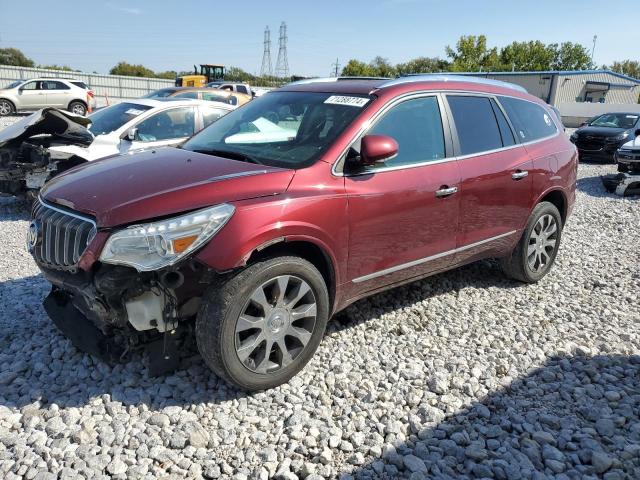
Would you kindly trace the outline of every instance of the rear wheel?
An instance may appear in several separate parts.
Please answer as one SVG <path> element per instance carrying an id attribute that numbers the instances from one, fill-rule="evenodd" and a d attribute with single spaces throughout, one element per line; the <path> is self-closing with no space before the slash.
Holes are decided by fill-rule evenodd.
<path id="1" fill-rule="evenodd" d="M 206 294 L 196 321 L 196 338 L 199 350 L 208 366 L 219 376 L 245 390 L 262 390 L 285 383 L 302 369 L 313 355 L 323 336 L 329 312 L 328 292 L 322 275 L 312 264 L 298 257 L 276 257 L 254 264 L 229 279 L 222 285 L 213 285 Z"/>
<path id="2" fill-rule="evenodd" d="M 85 104 L 79 101 L 74 101 L 69 104 L 68 110 L 73 113 L 77 115 L 81 115 L 83 116 L 87 113 L 87 108 Z"/>
<path id="3" fill-rule="evenodd" d="M 5 116 L 13 114 L 15 112 L 15 108 L 13 104 L 13 103 L 8 100 L 4 99 L 0 99 L 0 116 Z"/>
<path id="4" fill-rule="evenodd" d="M 562 221 L 561 216 L 556 206 L 549 202 L 541 202 L 534 208 L 521 238 L 517 245 L 510 255 L 500 260 L 504 271 L 508 276 L 526 283 L 533 283 L 538 281 L 548 273 L 554 263 L 560 244 L 562 229 Z"/>

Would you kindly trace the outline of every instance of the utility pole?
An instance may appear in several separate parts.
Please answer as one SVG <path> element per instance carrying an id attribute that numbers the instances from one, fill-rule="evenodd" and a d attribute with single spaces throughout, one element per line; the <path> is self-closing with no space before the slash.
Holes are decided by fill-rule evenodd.
<path id="1" fill-rule="evenodd" d="M 275 73 L 276 77 L 280 78 L 284 78 L 289 77 L 289 69 L 287 53 L 287 27 L 285 22 L 283 21 L 280 27 L 279 44 L 279 48 L 277 60 Z"/>
<path id="2" fill-rule="evenodd" d="M 333 77 L 337 77 L 339 76 L 339 72 L 340 66 L 338 58 L 337 57 L 335 63 L 332 64 L 332 75 Z"/>
<path id="3" fill-rule="evenodd" d="M 264 48 L 261 68 L 260 73 L 261 77 L 268 77 L 272 76 L 272 70 L 271 55 L 270 51 L 271 47 L 270 32 L 268 25 L 264 32 Z"/>
<path id="4" fill-rule="evenodd" d="M 593 38 L 593 44 L 591 54 L 591 62 L 593 68 L 593 66 L 594 53 L 595 49 L 597 40 L 597 35 L 594 35 Z"/>

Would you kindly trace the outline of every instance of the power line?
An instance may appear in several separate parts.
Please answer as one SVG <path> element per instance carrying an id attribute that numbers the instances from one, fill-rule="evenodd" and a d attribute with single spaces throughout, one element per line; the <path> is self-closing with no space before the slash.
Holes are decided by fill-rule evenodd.
<path id="1" fill-rule="evenodd" d="M 334 77 L 338 77 L 339 76 L 339 72 L 340 66 L 338 58 L 337 57 L 335 63 L 332 63 L 332 71 L 331 75 Z"/>
<path id="2" fill-rule="evenodd" d="M 287 53 L 287 27 L 284 21 L 280 24 L 279 47 L 275 73 L 276 77 L 283 78 L 289 77 L 289 69 Z"/>
<path id="3" fill-rule="evenodd" d="M 271 55 L 270 51 L 271 47 L 270 32 L 268 25 L 264 32 L 264 48 L 261 69 L 259 74 L 263 77 L 268 76 L 272 76 L 272 70 Z"/>

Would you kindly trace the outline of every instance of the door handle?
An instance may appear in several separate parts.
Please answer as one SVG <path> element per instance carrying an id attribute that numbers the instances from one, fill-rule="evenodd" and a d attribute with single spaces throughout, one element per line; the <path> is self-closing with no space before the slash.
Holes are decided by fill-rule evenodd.
<path id="1" fill-rule="evenodd" d="M 520 170 L 513 173 L 512 174 L 512 179 L 515 180 L 519 180 L 524 178 L 528 176 L 528 171 L 520 171 Z"/>
<path id="2" fill-rule="evenodd" d="M 435 192 L 436 197 L 446 197 L 451 195 L 457 193 L 458 189 L 457 187 L 450 187 L 444 186 Z"/>

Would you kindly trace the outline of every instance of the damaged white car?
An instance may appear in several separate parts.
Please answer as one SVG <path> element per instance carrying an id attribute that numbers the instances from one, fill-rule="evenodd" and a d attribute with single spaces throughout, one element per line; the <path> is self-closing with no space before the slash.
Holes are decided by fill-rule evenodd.
<path id="1" fill-rule="evenodd" d="M 0 132 L 0 192 L 14 194 L 34 192 L 40 189 L 47 180 L 59 173 L 79 164 L 111 156 L 136 152 L 146 149 L 177 145 L 237 107 L 232 105 L 216 102 L 193 100 L 162 100 L 138 99 L 116 104 L 97 111 L 88 117 L 80 117 L 60 110 L 49 108 L 41 110 Z"/>

